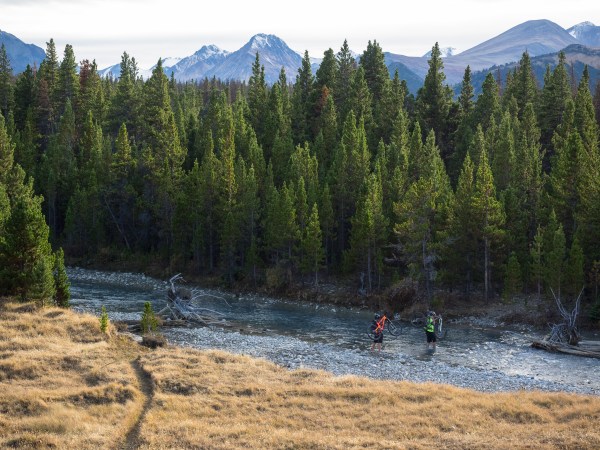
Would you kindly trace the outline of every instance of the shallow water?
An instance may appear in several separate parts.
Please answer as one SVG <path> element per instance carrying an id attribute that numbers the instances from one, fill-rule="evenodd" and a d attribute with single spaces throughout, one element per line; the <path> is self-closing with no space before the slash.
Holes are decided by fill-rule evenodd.
<path id="1" fill-rule="evenodd" d="M 499 372 L 510 376 L 516 375 L 568 385 L 584 387 L 588 391 L 600 393 L 600 360 L 548 352 L 531 348 L 531 342 L 542 337 L 532 332 L 508 328 L 478 327 L 446 322 L 447 336 L 439 341 L 435 352 L 426 351 L 424 329 L 412 327 L 408 322 L 403 322 L 403 333 L 396 338 L 386 334 L 384 338 L 384 354 L 422 361 L 438 361 L 456 367 Z M 257 334 L 267 336 L 288 336 L 316 346 L 320 343 L 337 348 L 368 353 L 371 343 L 366 333 L 372 318 L 372 312 L 361 310 L 295 302 L 253 295 L 236 296 L 223 292 L 194 288 L 198 305 L 222 314 L 223 319 L 234 326 L 226 329 L 233 333 Z M 92 271 L 69 267 L 68 271 L 71 284 L 72 304 L 74 308 L 99 315 L 102 306 L 106 307 L 109 317 L 113 320 L 139 320 L 145 302 L 150 301 L 156 313 L 166 305 L 167 283 L 142 275 Z M 185 345 L 200 346 L 192 328 L 184 330 L 164 328 L 163 332 L 169 341 Z M 592 335 L 584 339 L 600 339 Z"/>

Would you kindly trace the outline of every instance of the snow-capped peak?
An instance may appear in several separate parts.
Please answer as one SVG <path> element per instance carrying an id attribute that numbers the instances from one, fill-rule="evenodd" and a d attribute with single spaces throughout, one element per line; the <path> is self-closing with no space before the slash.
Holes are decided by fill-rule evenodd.
<path id="1" fill-rule="evenodd" d="M 442 59 L 443 58 L 453 56 L 459 53 L 456 47 L 444 47 L 439 49 L 441 54 Z M 431 56 L 431 50 L 424 55 L 423 56 L 424 58 L 428 57 L 427 58 Z"/>
<path id="2" fill-rule="evenodd" d="M 567 30 L 571 36 L 576 37 L 574 38 L 579 39 L 581 36 L 582 32 L 583 32 L 587 29 L 595 27 L 595 26 L 592 22 L 588 21 L 585 21 L 580 23 L 573 26 Z"/>
<path id="3" fill-rule="evenodd" d="M 182 58 L 178 57 L 164 57 L 166 58 L 162 58 L 162 66 L 166 68 L 171 67 L 178 63 Z"/>

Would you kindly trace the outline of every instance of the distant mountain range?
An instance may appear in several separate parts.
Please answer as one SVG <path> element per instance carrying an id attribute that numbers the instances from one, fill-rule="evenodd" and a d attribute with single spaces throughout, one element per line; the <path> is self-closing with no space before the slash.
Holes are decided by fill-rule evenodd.
<path id="1" fill-rule="evenodd" d="M 45 58 L 45 51 L 39 47 L 33 44 L 26 44 L 12 34 L 0 30 L 0 45 L 4 45 L 14 74 L 22 73 L 29 64 L 33 68 L 39 66 L 40 62 Z"/>
<path id="2" fill-rule="evenodd" d="M 589 22 L 580 23 L 566 30 L 549 20 L 531 20 L 518 25 L 497 36 L 459 53 L 452 47 L 441 49 L 447 83 L 453 86 L 460 83 L 468 64 L 474 74 L 474 80 L 484 77 L 490 67 L 496 70 L 501 66 L 506 69 L 519 60 L 525 51 L 538 63 L 547 62 L 551 66 L 557 59 L 557 52 L 569 48 L 570 62 L 574 66 L 587 64 L 594 75 L 600 70 L 600 56 L 594 51 L 573 50 L 600 46 L 600 28 Z M 284 41 L 274 35 L 256 34 L 243 47 L 233 52 L 229 52 L 214 45 L 203 45 L 195 54 L 181 58 L 163 58 L 162 64 L 166 74 L 181 81 L 200 80 L 213 77 L 224 80 L 249 80 L 257 51 L 264 69 L 266 82 L 270 84 L 278 80 L 282 66 L 290 82 L 294 81 L 302 62 L 302 55 L 288 47 Z M 430 52 L 421 57 L 413 57 L 385 52 L 384 57 L 391 75 L 398 70 L 399 77 L 407 82 L 410 92 L 415 93 L 421 86 L 429 68 Z M 33 45 L 24 43 L 8 33 L 0 32 L 0 42 L 5 44 L 15 73 L 22 71 L 28 63 L 39 65 L 44 55 L 43 50 Z M 103 76 L 119 77 L 120 65 L 116 64 L 100 71 Z M 146 70 L 140 69 L 140 75 L 146 78 L 151 75 L 151 68 Z M 312 58 L 312 67 L 315 72 L 321 60 Z M 543 55 L 549 55 L 545 58 L 535 59 Z"/>

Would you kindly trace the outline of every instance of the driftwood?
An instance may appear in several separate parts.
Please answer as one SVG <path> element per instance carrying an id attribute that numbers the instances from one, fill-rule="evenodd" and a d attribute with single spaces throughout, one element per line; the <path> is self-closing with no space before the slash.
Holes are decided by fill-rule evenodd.
<path id="1" fill-rule="evenodd" d="M 177 322 L 192 323 L 207 326 L 212 325 L 227 326 L 228 324 L 224 319 L 224 314 L 210 309 L 201 307 L 196 304 L 201 298 L 210 296 L 220 298 L 229 306 L 225 299 L 221 297 L 177 286 L 177 282 L 184 281 L 180 273 L 169 279 L 169 288 L 167 294 L 167 305 L 160 311 L 156 314 L 162 321 L 163 325 L 167 324 L 174 321 Z"/>
<path id="2" fill-rule="evenodd" d="M 578 313 L 579 315 L 580 301 L 583 292 L 583 288 L 576 300 L 575 308 L 569 313 L 563 305 L 559 297 L 556 296 L 552 290 L 551 290 L 560 313 L 563 319 L 562 323 L 552 325 L 550 333 L 546 340 L 552 343 L 557 343 L 573 345 L 577 345 L 581 339 L 579 331 L 576 324 Z"/>
<path id="3" fill-rule="evenodd" d="M 551 342 L 545 340 L 543 341 L 535 341 L 530 345 L 534 348 L 537 348 L 553 352 L 559 352 L 579 356 L 596 358 L 600 359 L 600 341 L 580 341 L 577 346 L 567 344 Z"/>
<path id="4" fill-rule="evenodd" d="M 532 347 L 554 352 L 558 352 L 581 356 L 600 358 L 600 342 L 596 341 L 582 341 L 576 322 L 580 307 L 580 302 L 583 291 L 582 289 L 576 301 L 574 308 L 570 313 L 566 310 L 561 301 L 552 291 L 555 300 L 560 313 L 563 319 L 563 323 L 552 324 L 550 333 L 543 341 L 534 341 L 531 345 Z"/>

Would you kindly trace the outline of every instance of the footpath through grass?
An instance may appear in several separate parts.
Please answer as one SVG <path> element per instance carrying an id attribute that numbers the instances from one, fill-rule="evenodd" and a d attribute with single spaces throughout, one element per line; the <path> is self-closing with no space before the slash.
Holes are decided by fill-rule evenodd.
<path id="1" fill-rule="evenodd" d="M 131 448 L 154 449 L 234 449 L 239 448 L 348 449 L 357 448 L 422 449 L 439 448 L 472 449 L 559 448 L 600 449 L 600 397 L 536 392 L 485 394 L 449 386 L 390 381 L 376 381 L 352 376 L 336 377 L 325 372 L 310 370 L 290 371 L 263 360 L 216 351 L 201 351 L 171 347 L 149 350 L 110 330 L 108 335 L 101 333 L 98 318 L 55 308 L 38 309 L 32 305 L 0 301 L 0 448 L 114 449 Z"/>

